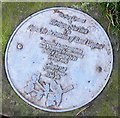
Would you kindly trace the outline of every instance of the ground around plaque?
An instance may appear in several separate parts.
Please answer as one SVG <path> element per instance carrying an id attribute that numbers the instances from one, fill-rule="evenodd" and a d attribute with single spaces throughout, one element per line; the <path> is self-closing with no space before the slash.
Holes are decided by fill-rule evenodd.
<path id="1" fill-rule="evenodd" d="M 77 112 L 81 116 L 117 116 L 118 114 L 118 56 L 119 46 L 118 44 L 120 41 L 118 40 L 120 37 L 116 30 L 114 32 L 114 27 L 107 17 L 107 13 L 104 6 L 104 3 L 21 3 L 18 2 L 14 3 L 2 3 L 2 47 L 3 63 L 2 90 L 2 111 L 4 115 L 9 116 L 74 116 L 78 115 Z M 53 6 L 62 6 L 71 7 L 75 8 L 80 9 L 91 16 L 98 21 L 107 33 L 109 36 L 110 40 L 112 44 L 114 56 L 113 70 L 109 81 L 103 92 L 91 103 L 86 106 L 84 106 L 85 110 L 83 108 L 77 109 L 76 110 L 64 113 L 51 113 L 39 110 L 32 107 L 23 101 L 13 90 L 9 83 L 5 74 L 4 67 L 4 56 L 5 48 L 11 34 L 21 21 L 22 21 L 31 14 L 42 9 L 43 9 L 51 7 L 55 7 Z"/>

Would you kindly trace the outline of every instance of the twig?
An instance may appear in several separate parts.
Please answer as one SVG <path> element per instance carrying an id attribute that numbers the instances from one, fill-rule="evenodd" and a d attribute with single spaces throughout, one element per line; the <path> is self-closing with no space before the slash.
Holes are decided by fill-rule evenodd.
<path id="1" fill-rule="evenodd" d="M 76 117 L 83 111 L 89 107 L 90 106 L 87 106 L 85 107 L 81 109 L 80 108 L 80 112 L 79 110 L 76 115 L 75 114 L 74 118 L 78 118 Z"/>

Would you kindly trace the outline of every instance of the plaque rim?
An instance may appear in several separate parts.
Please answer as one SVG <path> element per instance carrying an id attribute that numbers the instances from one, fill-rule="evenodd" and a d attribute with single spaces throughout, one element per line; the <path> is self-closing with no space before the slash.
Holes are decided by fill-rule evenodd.
<path id="1" fill-rule="evenodd" d="M 80 9 L 78 9 L 70 7 L 50 7 L 46 8 L 44 10 L 44 8 L 36 12 L 34 12 L 28 16 L 14 28 L 13 32 L 11 32 L 11 34 L 6 45 L 5 50 L 4 62 L 5 70 L 7 76 L 8 82 L 9 80 L 11 87 L 12 85 L 12 88 L 22 100 L 31 106 L 36 108 L 42 110 L 50 112 L 66 112 L 74 110 L 80 108 L 87 106 L 88 104 L 92 102 L 100 95 L 107 85 L 110 79 L 111 73 L 112 75 L 113 63 L 113 53 L 112 44 L 109 37 L 105 31 L 104 29 L 99 22 L 98 23 L 96 19 L 95 19 L 85 12 L 84 12 Z M 50 10 L 54 10 L 55 9 L 64 10 L 68 10 L 81 12 L 92 19 L 99 27 L 104 33 L 106 37 L 108 37 L 107 41 L 109 42 L 111 51 L 111 66 L 107 77 L 105 82 L 99 91 L 92 99 L 80 106 L 80 105 L 74 107 L 74 105 L 72 108 L 64 109 L 51 109 L 39 106 L 34 104 L 28 100 L 23 96 L 20 93 L 14 85 L 14 84 L 11 80 L 11 78 L 8 70 L 9 70 L 7 62 L 8 58 L 7 56 L 8 54 L 8 50 L 10 45 L 12 41 L 14 36 L 21 26 L 24 25 L 25 21 L 26 22 L 33 17 L 39 14 Z"/>

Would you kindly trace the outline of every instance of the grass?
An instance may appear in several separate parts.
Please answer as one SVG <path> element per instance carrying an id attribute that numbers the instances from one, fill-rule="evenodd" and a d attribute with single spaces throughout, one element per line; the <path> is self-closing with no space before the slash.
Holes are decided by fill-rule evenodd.
<path id="1" fill-rule="evenodd" d="M 116 3 L 112 2 L 114 3 L 105 3 L 101 4 L 101 6 L 104 10 L 106 12 L 106 16 L 109 21 L 108 32 L 110 32 L 110 30 L 111 24 L 113 28 L 112 33 L 115 33 L 117 35 L 120 31 L 120 2 L 114 2 Z"/>

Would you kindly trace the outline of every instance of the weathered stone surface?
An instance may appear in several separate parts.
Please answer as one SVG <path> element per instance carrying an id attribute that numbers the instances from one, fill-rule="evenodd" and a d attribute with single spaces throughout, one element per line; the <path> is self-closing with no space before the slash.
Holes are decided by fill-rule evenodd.
<path id="1" fill-rule="evenodd" d="M 11 84 L 20 97 L 27 102 L 35 107 L 45 110 L 49 111 L 58 112 L 62 112 L 72 110 L 80 107 L 86 104 L 92 100 L 102 91 L 106 84 L 109 78 L 112 68 L 113 58 L 111 45 L 108 37 L 100 25 L 96 21 L 86 14 L 80 11 L 69 8 L 53 8 L 44 10 L 37 13 L 28 18 L 20 24 L 11 37 L 8 43 L 5 56 L 5 65 L 8 78 Z"/>

